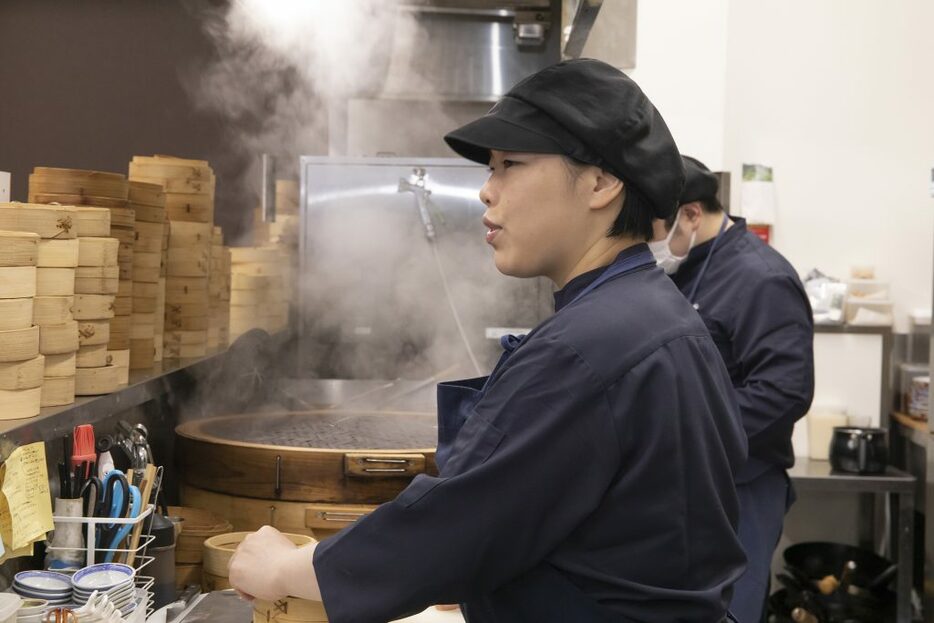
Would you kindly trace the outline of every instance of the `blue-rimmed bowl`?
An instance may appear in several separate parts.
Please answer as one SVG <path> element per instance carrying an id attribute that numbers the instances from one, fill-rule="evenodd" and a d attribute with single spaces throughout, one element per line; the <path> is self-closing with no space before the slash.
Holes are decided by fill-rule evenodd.
<path id="1" fill-rule="evenodd" d="M 86 567 L 78 571 L 72 576 L 71 581 L 74 588 L 84 591 L 93 590 L 104 592 L 132 580 L 135 576 L 135 570 L 128 565 L 117 563 L 101 563 Z"/>
<path id="2" fill-rule="evenodd" d="M 15 574 L 13 583 L 14 587 L 21 588 L 26 591 L 48 595 L 70 595 L 72 591 L 71 577 L 60 573 L 49 571 L 23 571 Z"/>

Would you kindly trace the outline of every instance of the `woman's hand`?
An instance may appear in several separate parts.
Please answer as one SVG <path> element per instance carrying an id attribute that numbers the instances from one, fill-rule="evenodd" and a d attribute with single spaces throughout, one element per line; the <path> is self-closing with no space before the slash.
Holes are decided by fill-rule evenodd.
<path id="1" fill-rule="evenodd" d="M 289 596 L 319 601 L 321 597 L 313 565 L 313 559 L 316 543 L 299 548 L 275 528 L 264 526 L 258 531 L 246 537 L 231 558 L 229 568 L 229 582 L 244 597 L 273 601 Z"/>

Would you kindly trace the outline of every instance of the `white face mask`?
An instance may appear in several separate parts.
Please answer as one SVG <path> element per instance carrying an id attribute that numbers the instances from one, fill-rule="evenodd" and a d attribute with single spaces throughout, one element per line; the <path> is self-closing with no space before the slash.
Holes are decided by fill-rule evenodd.
<path id="1" fill-rule="evenodd" d="M 658 265 L 669 275 L 676 273 L 680 266 L 686 259 L 695 242 L 696 234 L 696 230 L 692 231 L 687 253 L 682 256 L 677 256 L 672 253 L 670 246 L 671 240 L 679 224 L 680 210 L 679 210 L 672 228 L 664 240 L 654 241 L 650 241 L 648 244 L 655 258 Z"/>

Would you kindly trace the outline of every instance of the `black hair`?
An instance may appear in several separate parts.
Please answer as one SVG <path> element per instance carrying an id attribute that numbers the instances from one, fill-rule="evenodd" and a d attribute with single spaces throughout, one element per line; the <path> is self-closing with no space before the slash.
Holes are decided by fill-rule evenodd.
<path id="1" fill-rule="evenodd" d="M 700 204 L 704 213 L 711 214 L 723 213 L 723 208 L 718 198 L 715 196 L 710 198 L 697 200 Z M 666 229 L 671 229 L 674 225 L 675 219 L 677 215 L 677 211 L 666 218 Z"/>
<path id="2" fill-rule="evenodd" d="M 654 212 L 651 206 L 636 192 L 630 192 L 630 187 L 624 183 L 622 194 L 623 200 L 620 212 L 607 234 L 608 237 L 618 237 L 625 236 L 644 241 L 650 240 L 654 236 L 653 228 Z M 572 179 L 576 179 L 580 175 L 583 167 L 591 166 L 568 157 L 563 158 Z"/>

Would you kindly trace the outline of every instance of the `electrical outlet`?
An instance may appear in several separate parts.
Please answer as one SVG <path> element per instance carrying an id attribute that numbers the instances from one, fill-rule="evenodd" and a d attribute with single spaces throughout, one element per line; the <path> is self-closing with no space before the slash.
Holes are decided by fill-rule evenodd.
<path id="1" fill-rule="evenodd" d="M 0 171 L 0 202 L 10 202 L 11 173 Z"/>

